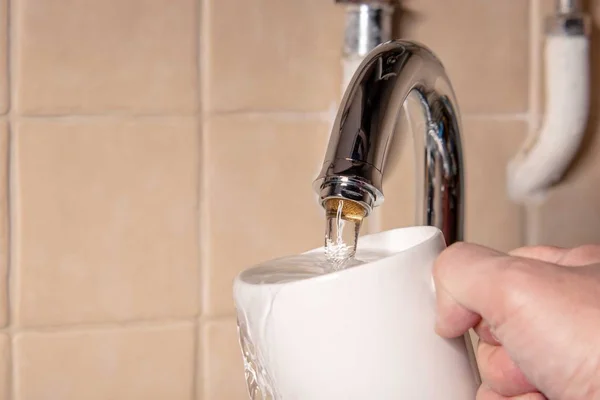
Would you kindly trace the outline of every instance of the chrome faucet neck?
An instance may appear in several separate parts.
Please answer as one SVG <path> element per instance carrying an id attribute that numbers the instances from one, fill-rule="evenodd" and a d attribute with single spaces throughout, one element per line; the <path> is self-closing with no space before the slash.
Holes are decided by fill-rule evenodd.
<path id="1" fill-rule="evenodd" d="M 408 116 L 412 122 L 417 164 L 417 225 L 432 225 L 441 229 L 448 244 L 463 239 L 463 188 L 462 153 L 460 135 L 460 118 L 453 90 L 441 63 L 429 49 L 415 42 L 395 40 L 379 45 L 368 54 L 356 72 L 342 100 L 332 131 L 322 170 L 315 183 L 315 189 L 323 202 L 331 198 L 340 198 L 357 201 L 369 212 L 384 201 L 384 192 L 382 184 L 389 159 L 395 157 L 394 146 L 400 146 L 400 136 L 404 133 L 399 122 L 405 107 L 411 110 L 415 107 L 420 112 L 410 112 Z"/>

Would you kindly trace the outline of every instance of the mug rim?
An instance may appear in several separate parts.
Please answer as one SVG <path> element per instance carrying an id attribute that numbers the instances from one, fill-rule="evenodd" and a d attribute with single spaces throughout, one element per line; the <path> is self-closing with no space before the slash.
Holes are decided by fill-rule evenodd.
<path id="1" fill-rule="evenodd" d="M 390 246 L 385 246 L 386 240 L 403 235 L 407 235 L 415 231 L 420 231 L 422 236 L 403 249 L 392 253 L 382 258 L 372 262 L 367 263 L 369 267 L 376 267 L 379 263 L 388 259 L 411 251 L 420 246 L 441 236 L 443 240 L 443 235 L 440 229 L 433 226 L 424 225 L 422 226 L 415 226 L 396 228 L 363 236 L 359 238 L 359 245 L 364 246 L 363 250 L 385 250 Z M 282 259 L 308 254 L 319 254 L 324 252 L 324 246 L 313 249 L 296 254 L 286 255 L 261 262 L 246 269 L 237 274 L 234 280 L 234 291 L 236 286 L 241 285 L 249 287 L 261 287 L 278 288 L 291 285 L 326 280 L 338 279 L 339 277 L 347 274 L 358 273 L 357 270 L 362 271 L 367 265 L 360 265 L 331 272 L 282 282 L 252 282 L 248 280 L 247 275 Z M 385 240 L 380 239 L 385 236 Z"/>

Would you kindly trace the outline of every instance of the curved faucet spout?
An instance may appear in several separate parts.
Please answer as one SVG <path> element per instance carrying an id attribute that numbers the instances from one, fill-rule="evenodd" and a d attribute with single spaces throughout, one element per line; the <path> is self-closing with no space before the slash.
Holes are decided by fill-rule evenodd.
<path id="1" fill-rule="evenodd" d="M 343 97 L 333 128 L 321 173 L 315 182 L 315 188 L 323 204 L 330 198 L 340 198 L 355 201 L 363 205 L 367 213 L 384 201 L 382 181 L 385 177 L 386 166 L 390 167 L 395 156 L 394 146 L 399 146 L 403 141 L 399 140 L 403 132 L 401 121 L 405 106 L 412 104 L 417 105 L 418 115 L 410 115 L 416 154 L 417 185 L 417 225 L 433 225 L 442 230 L 448 245 L 463 238 L 463 196 L 462 153 L 460 135 L 460 119 L 453 91 L 442 64 L 430 50 L 416 42 L 394 40 L 380 45 L 371 51 L 359 67 Z"/>

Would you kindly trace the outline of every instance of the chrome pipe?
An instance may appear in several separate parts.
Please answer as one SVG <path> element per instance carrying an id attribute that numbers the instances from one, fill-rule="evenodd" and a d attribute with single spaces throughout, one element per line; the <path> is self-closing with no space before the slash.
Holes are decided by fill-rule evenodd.
<path id="1" fill-rule="evenodd" d="M 555 14 L 547 17 L 545 21 L 545 28 L 547 35 L 564 36 L 589 36 L 591 33 L 591 20 L 589 15 L 583 11 L 582 0 L 556 0 L 555 5 Z"/>
<path id="2" fill-rule="evenodd" d="M 582 0 L 556 0 L 555 5 L 556 12 L 562 14 L 568 14 L 582 11 L 581 10 L 582 4 Z"/>
<path id="3" fill-rule="evenodd" d="M 373 48 L 382 43 L 388 41 L 392 38 L 392 19 L 394 7 L 389 3 L 381 1 L 371 1 L 365 0 L 360 2 L 352 1 L 336 1 L 346 6 L 346 16 L 343 55 L 346 59 L 361 58 L 367 55 Z"/>

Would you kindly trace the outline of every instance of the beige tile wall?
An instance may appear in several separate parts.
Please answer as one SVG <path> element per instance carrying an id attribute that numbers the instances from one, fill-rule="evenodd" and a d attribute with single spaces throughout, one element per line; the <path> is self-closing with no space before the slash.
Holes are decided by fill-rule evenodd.
<path id="1" fill-rule="evenodd" d="M 91 399 L 230 400 L 246 398 L 231 296 L 231 280 L 239 270 L 252 263 L 320 245 L 324 218 L 310 186 L 320 166 L 333 111 L 339 98 L 343 11 L 330 0 L 62 0 L 0 0 L 0 400 Z M 530 241 L 567 245 L 600 241 L 600 141 L 597 136 L 600 90 L 593 90 L 592 116 L 585 148 L 563 184 L 553 189 L 542 203 L 522 209 L 505 198 L 505 164 L 526 136 L 535 129 L 542 109 L 540 15 L 550 9 L 551 0 L 404 0 L 405 13 L 395 22 L 397 35 L 422 41 L 439 54 L 452 77 L 463 113 L 467 193 L 466 235 L 469 240 L 506 250 Z M 385 229 L 412 223 L 410 153 L 387 188 L 388 202 L 381 210 Z M 288 180 L 296 181 L 294 196 L 273 198 L 274 190 Z M 595 30 L 591 71 L 599 71 L 598 34 Z M 591 10 L 600 23 L 600 4 Z M 594 87 L 600 84 L 600 75 L 593 76 Z"/>

